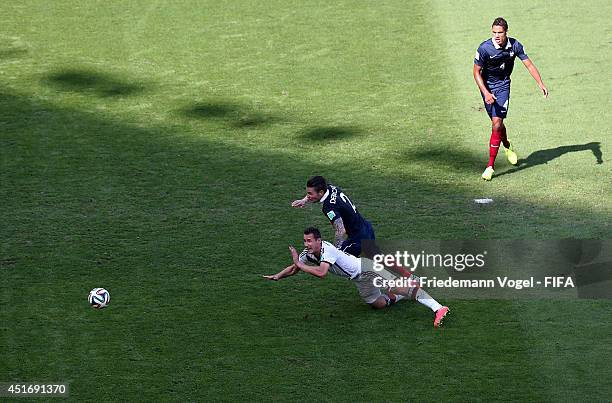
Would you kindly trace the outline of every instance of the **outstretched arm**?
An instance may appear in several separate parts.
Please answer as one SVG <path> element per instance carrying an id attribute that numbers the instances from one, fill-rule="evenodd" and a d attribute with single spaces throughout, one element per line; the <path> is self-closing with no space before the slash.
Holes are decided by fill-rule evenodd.
<path id="1" fill-rule="evenodd" d="M 291 264 L 291 265 L 287 267 L 278 273 L 274 275 L 264 275 L 263 277 L 270 280 L 277 281 L 281 279 L 282 278 L 291 276 L 295 274 L 300 270 L 295 264 Z"/>
<path id="2" fill-rule="evenodd" d="M 330 264 L 326 262 L 321 262 L 319 266 L 311 266 L 307 265 L 301 261 L 299 259 L 297 252 L 294 247 L 290 246 L 289 245 L 289 249 L 291 253 L 293 261 L 295 266 L 301 270 L 314 276 L 321 278 L 325 277 L 329 269 Z"/>
<path id="3" fill-rule="evenodd" d="M 547 98 L 549 93 L 542 80 L 539 71 L 530 59 L 524 59 L 523 63 L 533 78 L 534 78 L 542 92 L 545 98 Z"/>
<path id="4" fill-rule="evenodd" d="M 310 201 L 308 198 L 308 196 L 305 196 L 304 198 L 296 200 L 292 202 L 291 206 L 297 208 L 302 208 L 308 203 L 310 203 Z"/>

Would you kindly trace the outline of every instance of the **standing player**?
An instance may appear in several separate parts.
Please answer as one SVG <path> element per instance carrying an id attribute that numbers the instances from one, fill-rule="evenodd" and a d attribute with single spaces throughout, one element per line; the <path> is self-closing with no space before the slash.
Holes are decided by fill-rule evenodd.
<path id="1" fill-rule="evenodd" d="M 440 327 L 450 308 L 440 304 L 420 287 L 419 279 L 411 274 L 408 287 L 379 288 L 376 283 L 382 279 L 380 274 L 369 268 L 367 259 L 359 258 L 339 250 L 330 243 L 321 239 L 320 231 L 316 228 L 311 227 L 304 230 L 304 251 L 298 256 L 297 251 L 291 246 L 289 247 L 294 263 L 274 275 L 263 276 L 271 280 L 277 281 L 285 277 L 292 276 L 301 270 L 314 276 L 321 278 L 325 277 L 328 272 L 350 280 L 355 284 L 362 299 L 373 308 L 381 309 L 391 305 L 405 298 L 410 298 L 430 308 L 435 314 L 434 327 Z"/>
<path id="2" fill-rule="evenodd" d="M 507 36 L 508 24 L 504 18 L 499 17 L 494 20 L 492 24 L 493 37 L 483 42 L 478 49 L 474 61 L 473 76 L 479 88 L 488 114 L 492 122 L 492 131 L 490 139 L 489 152 L 490 156 L 488 165 L 482 175 L 483 180 L 491 180 L 494 173 L 494 163 L 501 143 L 503 143 L 508 161 L 513 165 L 517 164 L 518 158 L 507 138 L 506 129 L 503 121 L 506 117 L 510 95 L 510 76 L 513 70 L 515 57 L 519 58 L 523 63 L 537 83 L 545 97 L 548 97 L 548 92 L 536 67 L 525 53 L 523 46 L 518 40 Z"/>
<path id="3" fill-rule="evenodd" d="M 374 231 L 370 223 L 361 216 L 353 202 L 344 194 L 340 188 L 327 183 L 324 177 L 320 176 L 314 176 L 308 179 L 306 186 L 307 195 L 302 199 L 296 200 L 292 202 L 292 207 L 303 208 L 307 203 L 316 202 L 322 203 L 322 212 L 329 220 L 335 230 L 335 239 L 334 244 L 338 249 L 357 257 L 362 253 L 362 240 L 374 240 L 375 236 Z"/>

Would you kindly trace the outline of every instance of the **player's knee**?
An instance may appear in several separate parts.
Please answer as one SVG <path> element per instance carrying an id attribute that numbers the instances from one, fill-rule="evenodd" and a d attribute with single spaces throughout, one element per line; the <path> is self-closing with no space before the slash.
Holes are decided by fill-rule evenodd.
<path id="1" fill-rule="evenodd" d="M 386 299 L 382 296 L 378 298 L 373 302 L 368 304 L 374 309 L 382 309 L 388 306 L 388 303 Z"/>
<path id="2" fill-rule="evenodd" d="M 493 119 L 492 124 L 492 130 L 499 131 L 501 131 L 504 125 L 503 124 L 503 120 L 499 119 Z"/>

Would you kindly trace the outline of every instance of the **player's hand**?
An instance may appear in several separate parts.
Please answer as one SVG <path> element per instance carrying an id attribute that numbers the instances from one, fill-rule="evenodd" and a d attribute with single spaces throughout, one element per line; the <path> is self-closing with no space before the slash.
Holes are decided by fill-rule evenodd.
<path id="1" fill-rule="evenodd" d="M 489 105 L 494 103 L 496 99 L 496 98 L 492 93 L 488 92 L 484 95 L 485 101 L 485 103 L 489 104 Z"/>
<path id="2" fill-rule="evenodd" d="M 274 281 L 278 281 L 279 279 L 277 275 L 264 275 L 261 277 Z"/>
<path id="3" fill-rule="evenodd" d="M 293 246 L 290 245 L 289 248 L 294 264 L 298 264 L 299 260 L 299 258 L 298 254 L 296 250 Z"/>
<path id="4" fill-rule="evenodd" d="M 292 202 L 291 206 L 295 208 L 304 208 L 306 203 L 307 202 L 303 199 L 299 199 Z"/>
<path id="5" fill-rule="evenodd" d="M 545 98 L 548 98 L 549 93 L 547 89 L 544 85 L 541 85 L 540 88 Z"/>

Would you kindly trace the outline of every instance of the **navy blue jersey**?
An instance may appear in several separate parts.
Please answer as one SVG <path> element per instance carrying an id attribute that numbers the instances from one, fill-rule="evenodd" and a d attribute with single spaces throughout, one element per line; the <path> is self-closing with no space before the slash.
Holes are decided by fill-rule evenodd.
<path id="1" fill-rule="evenodd" d="M 479 46 L 474 61 L 475 64 L 482 67 L 481 76 L 489 88 L 494 88 L 510 84 L 510 76 L 513 70 L 515 57 L 517 57 L 521 60 L 526 60 L 528 58 L 521 43 L 516 39 L 508 37 L 505 47 L 498 46 L 496 42 L 492 38 L 485 41 Z"/>
<path id="2" fill-rule="evenodd" d="M 366 230 L 366 223 L 364 219 L 359 213 L 356 207 L 347 196 L 343 193 L 341 189 L 332 185 L 328 185 L 328 188 L 325 194 L 320 201 L 322 204 L 322 211 L 332 223 L 339 218 L 342 218 L 346 232 L 349 237 L 358 235 L 362 233 Z"/>

